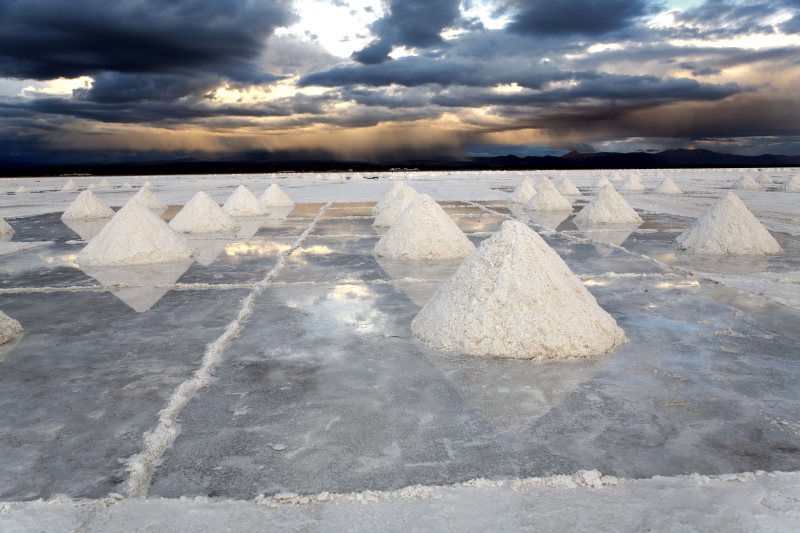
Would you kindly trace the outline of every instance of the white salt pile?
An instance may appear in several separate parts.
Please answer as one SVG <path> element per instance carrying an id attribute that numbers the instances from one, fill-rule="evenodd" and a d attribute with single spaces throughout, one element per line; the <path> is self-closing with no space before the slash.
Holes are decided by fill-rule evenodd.
<path id="1" fill-rule="evenodd" d="M 0 216 L 0 235 L 12 235 L 14 232 L 14 230 L 2 216 Z"/>
<path id="2" fill-rule="evenodd" d="M 125 181 L 122 186 L 121 188 L 127 190 L 129 190 L 133 188 L 131 184 L 129 182 Z"/>
<path id="3" fill-rule="evenodd" d="M 782 189 L 785 192 L 800 192 L 800 174 L 791 177 L 783 184 Z"/>
<path id="4" fill-rule="evenodd" d="M 538 190 L 536 195 L 532 197 L 526 205 L 528 209 L 539 212 L 550 212 L 571 211 L 572 207 L 570 202 L 560 194 L 553 184 L 547 178 L 540 181 Z"/>
<path id="5" fill-rule="evenodd" d="M 405 186 L 398 190 L 394 196 L 387 201 L 375 216 L 373 226 L 380 227 L 391 227 L 405 210 L 419 194 L 410 186 Z"/>
<path id="6" fill-rule="evenodd" d="M 376 256 L 408 261 L 438 260 L 463 258 L 475 250 L 474 245 L 438 204 L 429 195 L 418 194 L 387 232 L 377 243 L 374 250 Z"/>
<path id="7" fill-rule="evenodd" d="M 20 194 L 25 194 L 29 192 L 27 188 L 23 185 L 19 185 L 15 190 L 15 193 L 19 195 Z"/>
<path id="8" fill-rule="evenodd" d="M 641 224 L 642 220 L 638 214 L 633 210 L 622 196 L 618 194 L 612 185 L 605 185 L 598 193 L 595 198 L 578 213 L 574 219 L 575 224 L 590 225 L 594 225 L 613 224 L 617 225 L 634 224 Z"/>
<path id="9" fill-rule="evenodd" d="M 685 231 L 675 239 L 683 249 L 696 254 L 721 255 L 764 255 L 781 253 L 782 248 L 770 233 L 756 218 L 734 193 L 730 192 L 712 205 Z"/>
<path id="10" fill-rule="evenodd" d="M 568 176 L 562 176 L 557 183 L 557 190 L 563 195 L 581 195 L 580 191 Z"/>
<path id="11" fill-rule="evenodd" d="M 166 209 L 168 207 L 162 203 L 150 189 L 146 187 L 142 187 L 129 201 L 128 204 L 134 203 L 151 210 L 160 216 Z"/>
<path id="12" fill-rule="evenodd" d="M 68 179 L 64 184 L 61 189 L 62 192 L 70 192 L 74 191 L 78 189 L 78 184 L 71 179 Z"/>
<path id="13" fill-rule="evenodd" d="M 595 181 L 595 182 L 594 186 L 599 189 L 607 185 L 611 186 L 612 185 L 610 181 L 606 178 L 602 176 Z"/>
<path id="14" fill-rule="evenodd" d="M 185 205 L 171 221 L 169 225 L 173 230 L 183 233 L 210 233 L 232 231 L 239 228 L 239 224 L 212 199 L 207 193 L 200 191 Z"/>
<path id="15" fill-rule="evenodd" d="M 381 197 L 381 198 L 372 209 L 373 216 L 376 216 L 394 202 L 400 195 L 402 190 L 409 188 L 404 182 L 396 182 L 386 194 Z"/>
<path id="16" fill-rule="evenodd" d="M 97 188 L 105 190 L 106 189 L 112 189 L 111 185 L 108 180 L 104 178 L 98 183 Z"/>
<path id="17" fill-rule="evenodd" d="M 152 187 L 152 185 L 150 181 L 148 179 L 147 182 L 146 180 L 142 186 L 144 188 L 148 188 Z"/>
<path id="18" fill-rule="evenodd" d="M 295 204 L 283 190 L 276 184 L 271 184 L 259 198 L 260 203 L 263 209 L 266 209 L 276 207 L 281 207 L 294 206 Z"/>
<path id="19" fill-rule="evenodd" d="M 0 187 L 0 196 L 5 195 L 6 195 L 6 193 L 4 189 Z"/>
<path id="20" fill-rule="evenodd" d="M 1 311 L 0 312 L 0 345 L 2 345 L 17 339 L 22 335 L 23 329 L 21 325 L 18 321 L 13 319 Z"/>
<path id="21" fill-rule="evenodd" d="M 97 185 L 95 183 L 91 183 L 87 188 L 87 190 L 93 190 L 97 189 Z"/>
<path id="22" fill-rule="evenodd" d="M 668 177 L 659 183 L 659 185 L 654 189 L 654 193 L 664 195 L 682 195 L 683 193 L 681 189 Z"/>
<path id="23" fill-rule="evenodd" d="M 63 219 L 86 219 L 109 218 L 114 216 L 114 211 L 107 205 L 89 190 L 80 193 L 64 212 L 61 217 Z"/>
<path id="24" fill-rule="evenodd" d="M 773 180 L 768 174 L 762 173 L 756 178 L 756 182 L 761 185 L 769 186 L 770 185 L 774 185 L 774 181 Z"/>
<path id="25" fill-rule="evenodd" d="M 519 182 L 514 191 L 511 198 L 511 202 L 517 204 L 526 204 L 537 192 L 532 181 L 529 177 L 525 177 Z"/>
<path id="26" fill-rule="evenodd" d="M 152 211 L 135 202 L 128 202 L 88 244 L 77 256 L 77 263 L 82 266 L 100 266 L 137 265 L 183 261 L 192 257 L 195 253 L 184 237 L 174 231 Z"/>
<path id="27" fill-rule="evenodd" d="M 537 234 L 526 225 L 517 221 L 506 221 L 497 233 L 483 242 L 478 250 L 464 261 L 455 274 L 441 286 L 411 323 L 411 331 L 423 344 L 438 350 L 472 355 L 535 360 L 581 358 L 600 355 L 625 342 L 625 334 L 612 317 L 601 308 L 594 298 L 553 249 Z"/>
<path id="28" fill-rule="evenodd" d="M 645 189 L 641 182 L 640 178 L 636 175 L 630 175 L 624 182 L 620 188 L 621 191 L 626 192 L 643 192 Z"/>
<path id="29" fill-rule="evenodd" d="M 749 176 L 744 176 L 737 181 L 732 187 L 733 189 L 742 190 L 758 191 L 762 189 L 757 182 L 753 178 Z"/>
<path id="30" fill-rule="evenodd" d="M 223 210 L 233 217 L 254 217 L 264 215 L 264 210 L 256 197 L 250 191 L 246 186 L 240 185 L 227 200 L 223 206 Z"/>

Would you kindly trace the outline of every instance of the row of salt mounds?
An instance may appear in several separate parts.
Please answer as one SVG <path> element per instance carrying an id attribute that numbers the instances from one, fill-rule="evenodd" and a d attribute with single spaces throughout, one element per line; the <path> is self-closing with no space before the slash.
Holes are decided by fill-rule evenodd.
<path id="1" fill-rule="evenodd" d="M 690 227 L 675 239 L 683 249 L 696 254 L 721 255 L 764 255 L 781 253 L 782 248 L 770 233 L 757 219 L 734 193 L 729 192 L 705 211 Z"/>
<path id="2" fill-rule="evenodd" d="M 563 197 L 549 179 L 543 178 L 539 183 L 539 187 L 537 192 L 526 205 L 527 208 L 539 212 L 549 212 L 572 211 L 571 203 L 567 199 Z"/>
<path id="3" fill-rule="evenodd" d="M 645 189 L 639 177 L 635 174 L 628 177 L 624 182 L 620 188 L 620 191 L 627 192 L 644 192 Z"/>
<path id="4" fill-rule="evenodd" d="M 750 176 L 744 176 L 734 183 L 732 188 L 737 190 L 741 190 L 760 191 L 761 189 L 760 185 Z"/>
<path id="5" fill-rule="evenodd" d="M 525 204 L 529 202 L 534 195 L 538 194 L 532 180 L 528 177 L 524 177 L 517 185 L 512 195 L 511 200 L 512 203 L 521 204 Z"/>
<path id="6" fill-rule="evenodd" d="M 560 194 L 565 195 L 572 196 L 581 195 L 580 191 L 568 176 L 562 176 L 558 181 L 556 185 L 557 189 Z"/>
<path id="7" fill-rule="evenodd" d="M 382 201 L 383 205 L 376 214 L 373 226 L 380 227 L 392 227 L 401 215 L 412 202 L 417 197 L 419 193 L 411 187 L 401 183 L 397 183 L 403 187 L 394 186 Z"/>
<path id="8" fill-rule="evenodd" d="M 294 207 L 295 203 L 278 185 L 273 183 L 265 190 L 259 198 L 259 201 L 262 209 L 267 209 L 273 207 Z"/>
<path id="9" fill-rule="evenodd" d="M 194 195 L 190 201 L 185 205 L 169 223 L 169 227 L 178 232 L 185 233 L 211 233 L 231 231 L 238 229 L 240 225 L 213 200 L 207 193 L 200 191 Z"/>
<path id="10" fill-rule="evenodd" d="M 129 201 L 128 203 L 135 203 L 143 207 L 152 211 L 159 216 L 166 210 L 167 206 L 158 199 L 155 194 L 150 191 L 149 187 L 143 186 Z"/>
<path id="11" fill-rule="evenodd" d="M 800 175 L 794 175 L 786 181 L 783 185 L 782 190 L 785 192 L 800 192 Z"/>
<path id="12" fill-rule="evenodd" d="M 411 323 L 411 331 L 423 344 L 441 351 L 481 356 L 542 360 L 592 357 L 605 353 L 627 340 L 623 331 L 612 317 L 601 308 L 594 298 L 553 249 L 537 234 L 526 225 L 517 221 L 505 221 L 497 233 L 483 242 L 478 250 L 466 259 L 451 278 L 442 285 Z"/>
<path id="13" fill-rule="evenodd" d="M 428 194 L 418 194 L 387 232 L 377 243 L 374 249 L 375 256 L 406 261 L 415 261 L 453 259 L 463 258 L 475 251 L 475 246 L 446 213 Z"/>
<path id="14" fill-rule="evenodd" d="M 114 216 L 114 211 L 105 203 L 101 200 L 89 190 L 80 193 L 64 212 L 60 218 L 69 220 L 76 219 L 96 219 L 109 218 Z"/>
<path id="15" fill-rule="evenodd" d="M 0 236 L 5 236 L 14 234 L 14 230 L 10 224 L 0 215 Z"/>
<path id="16" fill-rule="evenodd" d="M 756 178 L 756 182 L 761 185 L 769 186 L 770 185 L 774 185 L 775 182 L 773 180 L 768 174 L 762 173 Z"/>
<path id="17" fill-rule="evenodd" d="M 131 200 L 117 213 L 77 256 L 77 263 L 82 266 L 111 266 L 151 264 L 185 260 L 193 257 L 195 253 L 184 237 L 174 231 L 157 215 L 137 202 Z"/>
<path id="18" fill-rule="evenodd" d="M 659 183 L 659 185 L 654 189 L 654 193 L 662 195 L 682 195 L 683 191 L 668 177 Z"/>
<path id="19" fill-rule="evenodd" d="M 78 187 L 77 183 L 73 180 L 72 179 L 68 179 L 64 184 L 61 189 L 62 192 L 71 192 L 75 191 L 79 188 Z"/>
<path id="20" fill-rule="evenodd" d="M 0 345 L 3 345 L 20 337 L 23 333 L 23 329 L 20 323 L 16 320 L 10 317 L 1 311 L 0 312 Z"/>
<path id="21" fill-rule="evenodd" d="M 630 224 L 641 224 L 643 219 L 635 212 L 621 195 L 610 185 L 605 185 L 598 193 L 595 198 L 578 213 L 574 219 L 574 224 L 594 225 L 617 224 L 621 225 Z"/>
<path id="22" fill-rule="evenodd" d="M 264 214 L 264 210 L 259 201 L 246 186 L 240 184 L 227 200 L 223 206 L 223 210 L 233 217 L 256 217 Z"/>

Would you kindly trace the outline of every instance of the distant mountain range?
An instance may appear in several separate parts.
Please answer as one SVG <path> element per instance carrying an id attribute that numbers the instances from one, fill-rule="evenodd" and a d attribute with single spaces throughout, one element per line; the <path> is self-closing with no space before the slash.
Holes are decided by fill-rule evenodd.
<path id="1" fill-rule="evenodd" d="M 309 171 L 314 172 L 334 171 L 355 172 L 383 171 L 396 169 L 411 170 L 542 170 L 595 169 L 740 167 L 744 168 L 800 166 L 800 156 L 767 155 L 749 156 L 716 153 L 712 151 L 677 149 L 653 153 L 643 152 L 621 153 L 608 152 L 590 153 L 570 152 L 561 156 L 536 156 L 520 157 L 512 155 L 461 159 L 445 159 L 415 160 L 399 163 L 395 162 L 386 164 L 354 161 L 296 160 L 279 161 L 266 159 L 220 160 L 185 159 L 113 164 L 27 165 L 0 164 L 0 176 L 48 176 L 74 174 L 109 175 L 200 174 L 260 173 Z"/>

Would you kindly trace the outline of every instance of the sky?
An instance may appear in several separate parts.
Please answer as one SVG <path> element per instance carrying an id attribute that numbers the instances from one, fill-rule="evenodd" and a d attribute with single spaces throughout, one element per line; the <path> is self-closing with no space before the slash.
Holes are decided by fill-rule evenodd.
<path id="1" fill-rule="evenodd" d="M 800 0 L 116 0 L 0 0 L 0 164 L 32 164 L 204 158 L 331 159 L 387 162 L 446 157 L 560 154 L 570 151 L 623 151 L 701 148 L 740 154 L 800 154 Z"/>

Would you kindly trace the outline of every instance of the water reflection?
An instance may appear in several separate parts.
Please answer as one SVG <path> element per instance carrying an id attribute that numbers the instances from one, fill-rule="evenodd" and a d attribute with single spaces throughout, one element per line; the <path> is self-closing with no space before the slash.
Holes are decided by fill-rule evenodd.
<path id="1" fill-rule="evenodd" d="M 424 306 L 443 281 L 449 279 L 455 272 L 463 260 L 455 260 L 432 262 L 409 263 L 391 260 L 383 257 L 375 257 L 377 262 L 398 289 L 411 301 L 420 307 Z"/>
<path id="2" fill-rule="evenodd" d="M 188 236 L 189 245 L 197 250 L 198 254 L 194 261 L 203 266 L 211 266 L 225 250 L 231 239 L 222 237 L 216 238 L 203 238 Z"/>
<path id="3" fill-rule="evenodd" d="M 95 279 L 103 286 L 123 285 L 122 287 L 113 289 L 110 292 L 136 312 L 142 313 L 148 310 L 154 305 L 170 290 L 169 285 L 173 285 L 190 267 L 194 260 L 188 259 L 184 261 L 146 265 L 139 265 L 104 267 L 98 267 L 80 266 L 83 272 Z M 134 287 L 124 287 L 126 285 L 131 285 Z"/>
<path id="4" fill-rule="evenodd" d="M 68 228 L 79 236 L 83 240 L 88 242 L 96 236 L 111 219 L 109 218 L 103 218 L 99 219 L 62 219 L 62 221 Z"/>
<path id="5" fill-rule="evenodd" d="M 575 223 L 576 227 L 580 230 L 585 238 L 614 246 L 621 246 L 626 239 L 639 227 L 639 224 L 613 225 L 590 225 Z"/>
<path id="6" fill-rule="evenodd" d="M 572 213 L 564 211 L 565 212 L 543 213 L 531 212 L 529 215 L 529 221 L 533 224 L 549 230 L 556 230 L 561 224 L 563 222 L 569 218 Z"/>

